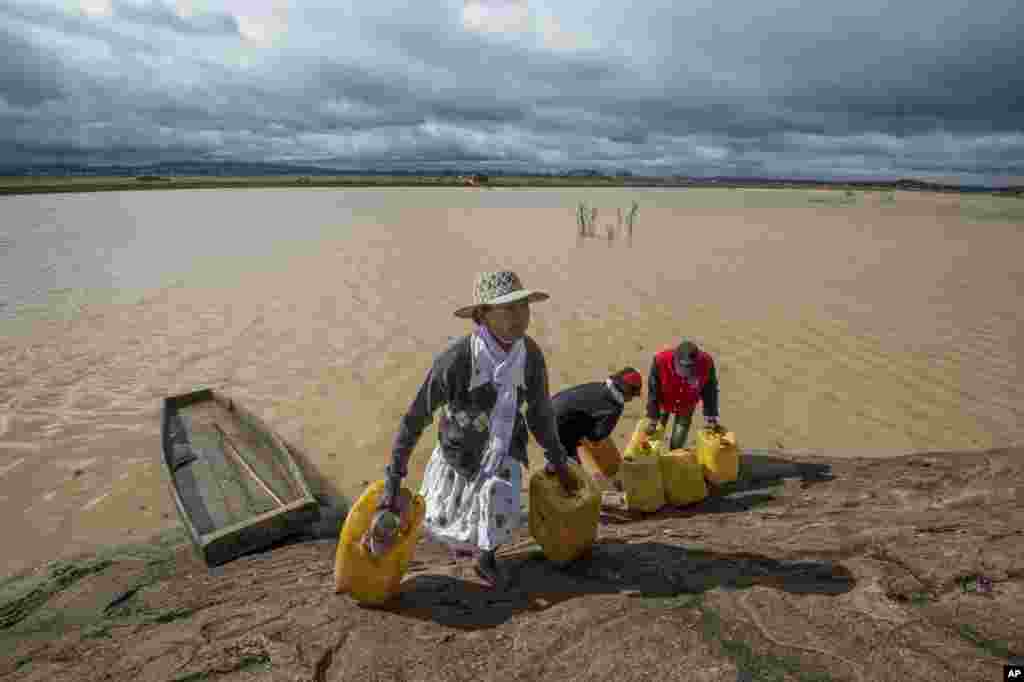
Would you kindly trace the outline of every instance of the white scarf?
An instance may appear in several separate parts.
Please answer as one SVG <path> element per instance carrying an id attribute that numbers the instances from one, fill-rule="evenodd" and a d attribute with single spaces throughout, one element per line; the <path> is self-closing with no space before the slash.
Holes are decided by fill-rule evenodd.
<path id="1" fill-rule="evenodd" d="M 490 442 L 488 447 L 494 456 L 484 458 L 482 469 L 485 478 L 495 474 L 508 451 L 511 442 L 518 410 L 516 387 L 525 386 L 525 363 L 526 355 L 525 344 L 522 339 L 517 340 L 508 352 L 503 351 L 485 325 L 478 325 L 472 337 L 472 350 L 474 370 L 470 385 L 470 390 L 489 382 L 493 383 L 497 392 L 497 400 L 490 416 Z"/>

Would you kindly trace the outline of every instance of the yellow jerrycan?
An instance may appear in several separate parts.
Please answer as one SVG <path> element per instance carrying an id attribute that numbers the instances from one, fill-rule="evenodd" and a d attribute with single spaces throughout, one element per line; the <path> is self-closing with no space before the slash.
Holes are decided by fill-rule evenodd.
<path id="1" fill-rule="evenodd" d="M 704 474 L 708 481 L 717 485 L 733 482 L 737 480 L 739 468 L 739 452 L 735 434 L 720 427 L 705 427 L 698 432 L 696 450 L 697 458 L 704 470 Z"/>
<path id="2" fill-rule="evenodd" d="M 642 419 L 636 429 L 624 456 L 620 469 L 620 477 L 625 495 L 626 508 L 634 511 L 653 512 L 658 510 L 666 504 L 665 492 L 658 455 L 663 447 L 658 436 L 659 432 L 663 435 L 664 430 L 659 428 L 654 436 L 648 437 L 644 432 L 648 420 Z"/>
<path id="3" fill-rule="evenodd" d="M 674 506 L 683 506 L 701 501 L 707 497 L 708 491 L 704 476 L 703 467 L 698 461 L 694 453 L 686 449 L 678 449 L 658 456 L 665 490 L 665 495 L 667 503 Z"/>
<path id="4" fill-rule="evenodd" d="M 425 514 L 425 502 L 421 495 L 411 493 L 408 488 L 402 487 L 400 505 L 403 509 L 397 539 L 385 553 L 379 556 L 373 555 L 363 541 L 376 513 L 379 498 L 383 494 L 385 481 L 379 480 L 369 486 L 360 497 L 350 511 L 341 530 L 335 561 L 335 588 L 337 593 L 348 593 L 359 603 L 372 605 L 385 603 L 398 594 L 400 584 L 412 558 Z"/>
<path id="5" fill-rule="evenodd" d="M 630 510 L 648 512 L 655 512 L 666 504 L 665 493 L 658 456 L 653 454 L 645 454 L 637 456 L 626 455 L 623 459 L 621 470 L 621 479 L 625 496 L 626 507 Z"/>
<path id="6" fill-rule="evenodd" d="M 599 475 L 609 479 L 615 478 L 621 464 L 622 456 L 611 437 L 598 442 L 594 442 L 586 439 L 581 442 L 581 462 L 591 475 Z"/>
<path id="7" fill-rule="evenodd" d="M 656 429 L 654 434 L 649 437 L 646 433 L 646 428 L 650 421 L 647 417 L 639 420 L 625 451 L 624 456 L 635 456 L 654 454 L 654 448 L 663 442 L 665 434 L 665 427 L 659 424 Z"/>
<path id="8" fill-rule="evenodd" d="M 529 531 L 541 547 L 547 559 L 557 564 L 569 563 L 583 555 L 595 543 L 599 522 L 602 494 L 595 482 L 579 465 L 570 460 L 568 464 L 569 471 L 580 486 L 573 495 L 567 495 L 557 475 L 546 473 L 543 468 L 531 475 L 529 490 Z"/>

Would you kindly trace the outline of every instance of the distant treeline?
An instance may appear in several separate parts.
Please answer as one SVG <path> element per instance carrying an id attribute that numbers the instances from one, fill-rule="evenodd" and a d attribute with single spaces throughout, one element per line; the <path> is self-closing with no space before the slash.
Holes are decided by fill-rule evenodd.
<path id="1" fill-rule="evenodd" d="M 144 183 L 168 182 L 176 178 L 293 178 L 300 184 L 323 182 L 338 178 L 449 178 L 456 181 L 470 177 L 480 184 L 524 184 L 537 179 L 540 183 L 659 187 L 756 187 L 850 189 L 866 191 L 900 190 L 940 192 L 973 192 L 1021 194 L 1024 188 L 974 186 L 937 183 L 911 179 L 893 181 L 851 180 L 826 180 L 732 176 L 698 177 L 681 175 L 661 176 L 637 176 L 626 170 L 604 171 L 592 169 L 576 169 L 556 172 L 518 171 L 503 169 L 488 169 L 485 174 L 477 169 L 437 169 L 415 168 L 375 169 L 332 168 L 289 164 L 226 162 L 168 162 L 154 164 L 97 166 L 62 164 L 28 166 L 0 165 L 0 176 L 54 180 L 61 178 L 131 178 Z"/>

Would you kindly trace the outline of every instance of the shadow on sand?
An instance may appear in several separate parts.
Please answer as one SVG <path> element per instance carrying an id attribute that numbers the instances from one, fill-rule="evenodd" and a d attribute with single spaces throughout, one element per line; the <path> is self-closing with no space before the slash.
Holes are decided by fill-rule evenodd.
<path id="1" fill-rule="evenodd" d="M 666 518 L 688 518 L 705 514 L 745 512 L 776 499 L 777 495 L 772 490 L 788 479 L 801 481 L 802 488 L 834 479 L 828 464 L 801 462 L 780 457 L 778 451 L 749 449 L 740 456 L 737 482 L 715 486 L 709 485 L 709 495 L 701 502 L 683 507 L 665 507 L 656 512 L 649 513 L 630 511 L 624 508 L 606 507 L 602 510 L 602 524 L 625 524 L 639 520 L 650 520 Z"/>
<path id="2" fill-rule="evenodd" d="M 729 554 L 692 550 L 656 542 L 627 543 L 616 538 L 598 541 L 589 556 L 561 569 L 546 560 L 537 548 L 502 557 L 502 564 L 510 575 L 510 584 L 505 590 L 489 591 L 477 583 L 446 575 L 418 575 L 405 582 L 400 597 L 381 610 L 461 629 L 471 630 L 498 626 L 521 612 L 543 610 L 572 598 L 585 595 L 629 593 L 641 598 L 664 599 L 683 594 L 698 594 L 714 588 L 745 589 L 757 584 L 794 593 L 843 594 L 854 587 L 853 575 L 843 565 L 820 561 L 780 561 L 752 554 Z M 833 479 L 830 466 L 792 461 L 763 450 L 743 453 L 737 483 L 716 487 L 704 502 L 684 508 L 667 508 L 653 514 L 642 515 L 603 513 L 605 522 L 624 523 L 637 519 L 682 518 L 703 514 L 741 512 L 776 498 L 771 492 L 757 492 L 779 485 L 784 479 L 799 479 L 804 486 Z"/>
<path id="3" fill-rule="evenodd" d="M 781 456 L 782 452 L 768 449 L 748 449 L 741 453 L 737 481 L 733 483 L 717 486 L 714 490 L 714 495 L 721 496 L 767 488 L 778 485 L 787 479 L 799 479 L 804 487 L 833 480 L 831 466 L 827 464 L 795 461 Z"/>
<path id="4" fill-rule="evenodd" d="M 850 572 L 843 566 L 829 562 L 811 561 L 807 562 L 779 561 L 753 554 L 729 554 L 691 550 L 655 542 L 626 543 L 620 540 L 604 540 L 595 545 L 590 556 L 561 569 L 548 562 L 538 550 L 504 558 L 502 563 L 510 575 L 510 585 L 504 590 L 491 591 L 478 584 L 447 575 L 419 575 L 407 581 L 399 598 L 381 609 L 400 615 L 465 630 L 495 627 L 523 612 L 544 610 L 572 598 L 586 595 L 627 593 L 638 598 L 665 599 L 684 594 L 699 594 L 714 588 L 743 589 L 759 584 L 797 594 L 841 594 L 851 590 L 855 582 Z"/>

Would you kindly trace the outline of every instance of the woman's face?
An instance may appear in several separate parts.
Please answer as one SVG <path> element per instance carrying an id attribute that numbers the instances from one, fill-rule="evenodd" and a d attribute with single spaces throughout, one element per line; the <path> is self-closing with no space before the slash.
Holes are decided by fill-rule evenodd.
<path id="1" fill-rule="evenodd" d="M 493 335 L 504 344 L 510 345 L 525 335 L 530 323 L 530 311 L 529 304 L 526 300 L 513 303 L 489 307 L 483 313 L 483 321 Z"/>

